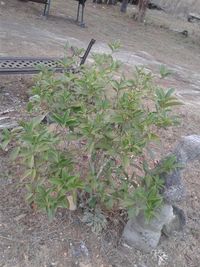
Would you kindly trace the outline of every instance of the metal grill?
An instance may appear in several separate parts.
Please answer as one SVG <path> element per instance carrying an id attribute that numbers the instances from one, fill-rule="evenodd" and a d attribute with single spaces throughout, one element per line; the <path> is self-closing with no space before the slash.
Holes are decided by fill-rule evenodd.
<path id="1" fill-rule="evenodd" d="M 8 58 L 4 57 L 6 58 L 0 58 L 0 74 L 10 74 L 21 73 L 23 74 L 28 73 L 33 74 L 39 72 L 39 66 L 43 66 L 58 72 L 63 70 L 63 66 L 60 63 L 62 59 L 55 59 L 47 58 L 49 59 L 43 58 Z"/>

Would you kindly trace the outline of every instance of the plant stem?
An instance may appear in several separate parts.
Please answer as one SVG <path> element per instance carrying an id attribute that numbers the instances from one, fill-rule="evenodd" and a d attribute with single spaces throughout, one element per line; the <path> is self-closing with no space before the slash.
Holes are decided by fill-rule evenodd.
<path id="1" fill-rule="evenodd" d="M 112 159 L 110 156 L 106 162 L 104 162 L 104 163 L 100 168 L 99 172 L 97 174 L 96 178 L 99 179 L 99 178 L 102 173 L 104 169 L 107 165 Z"/>

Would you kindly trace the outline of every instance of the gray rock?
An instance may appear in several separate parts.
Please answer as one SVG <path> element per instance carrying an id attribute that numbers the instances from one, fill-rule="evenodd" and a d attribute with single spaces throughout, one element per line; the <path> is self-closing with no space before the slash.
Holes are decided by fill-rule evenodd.
<path id="1" fill-rule="evenodd" d="M 186 193 L 184 185 L 180 184 L 180 185 L 178 184 L 176 185 L 170 186 L 170 187 L 165 189 L 163 193 L 164 200 L 168 203 L 172 205 L 177 202 L 179 202 L 185 198 L 186 194 Z"/>
<path id="2" fill-rule="evenodd" d="M 180 142 L 175 149 L 173 153 L 176 157 L 178 162 L 182 164 L 186 164 L 196 159 L 200 159 L 200 136 L 196 135 L 191 135 L 189 136 L 183 137 Z"/>
<path id="3" fill-rule="evenodd" d="M 183 210 L 179 209 L 179 208 L 174 206 L 173 209 L 174 216 L 173 220 L 172 220 L 168 223 L 163 226 L 162 233 L 164 233 L 168 237 L 173 235 L 174 233 L 175 232 L 183 230 L 184 225 L 185 227 L 186 221 L 185 215 Z"/>
<path id="4" fill-rule="evenodd" d="M 150 221 L 148 223 L 145 219 L 143 213 L 138 216 L 129 220 L 124 229 L 123 234 L 123 240 L 130 246 L 135 248 L 146 252 L 150 252 L 151 250 L 156 248 L 159 242 L 161 235 L 161 229 L 162 231 L 164 225 L 169 225 L 172 220 L 174 219 L 174 215 L 172 206 L 167 204 L 165 204 L 160 210 L 157 214 L 157 216 Z"/>
<path id="5" fill-rule="evenodd" d="M 177 159 L 177 163 L 183 166 L 184 167 L 186 167 L 186 164 L 196 159 L 200 159 L 200 136 L 196 135 L 193 135 L 189 136 L 183 137 L 177 146 L 174 150 L 170 155 L 174 155 Z M 183 185 L 181 177 L 181 170 L 180 168 L 169 174 L 163 174 L 164 184 L 165 185 L 164 189 L 162 193 L 166 202 L 170 204 L 174 204 L 177 202 L 179 202 L 184 199 L 186 194 L 184 185 Z"/>
<path id="6" fill-rule="evenodd" d="M 181 175 L 181 167 L 170 173 L 163 173 L 162 177 L 164 181 L 164 188 L 162 192 L 165 202 L 164 206 L 158 211 L 157 216 L 148 222 L 145 219 L 143 214 L 129 220 L 123 231 L 123 238 L 126 244 L 130 246 L 141 250 L 149 253 L 152 249 L 155 249 L 159 242 L 162 232 L 169 236 L 175 232 L 173 231 L 178 231 L 182 230 L 186 222 L 184 212 L 175 206 L 176 203 L 184 199 L 185 195 L 185 188 L 182 182 Z M 176 162 L 184 167 L 185 167 L 187 163 L 200 158 L 200 136 L 196 135 L 189 136 L 183 137 L 177 146 L 174 150 L 169 156 L 172 155 L 176 157 Z"/>

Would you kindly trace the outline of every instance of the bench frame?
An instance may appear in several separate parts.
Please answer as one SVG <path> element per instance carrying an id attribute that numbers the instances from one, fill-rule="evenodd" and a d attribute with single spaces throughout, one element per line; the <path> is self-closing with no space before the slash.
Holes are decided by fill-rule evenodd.
<path id="1" fill-rule="evenodd" d="M 84 19 L 84 15 L 85 1 L 87 0 L 78 0 L 78 4 L 77 15 L 76 21 L 81 27 L 85 27 Z M 43 16 L 47 16 L 46 17 L 49 15 L 51 3 L 51 0 L 27 0 L 29 1 L 43 4 L 45 5 L 44 7 Z M 79 22 L 80 9 L 80 5 L 82 7 L 81 14 L 81 18 Z"/>

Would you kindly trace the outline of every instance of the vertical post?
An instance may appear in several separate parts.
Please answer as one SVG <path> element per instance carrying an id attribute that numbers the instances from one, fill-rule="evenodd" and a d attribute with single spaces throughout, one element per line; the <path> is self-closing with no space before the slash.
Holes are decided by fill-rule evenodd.
<path id="1" fill-rule="evenodd" d="M 50 7 L 51 3 L 51 0 L 48 0 L 47 15 L 48 17 L 49 14 Z"/>
<path id="2" fill-rule="evenodd" d="M 80 3 L 79 1 L 77 13 L 77 17 L 76 21 L 78 22 L 79 18 L 80 7 Z"/>
<path id="3" fill-rule="evenodd" d="M 51 0 L 47 0 L 45 4 L 45 6 L 43 14 L 44 16 L 48 16 L 49 14 L 50 7 L 51 3 Z"/>
<path id="4" fill-rule="evenodd" d="M 83 27 L 85 27 L 85 24 L 83 20 L 84 14 L 84 9 L 85 5 L 83 2 L 82 7 L 81 20 L 80 26 Z"/>
<path id="5" fill-rule="evenodd" d="M 85 27 L 84 18 L 84 12 L 85 4 L 86 0 L 78 0 L 78 4 L 77 17 L 76 21 L 78 22 L 81 27 Z M 81 18 L 79 22 L 80 7 L 80 5 L 82 9 L 81 10 Z"/>

